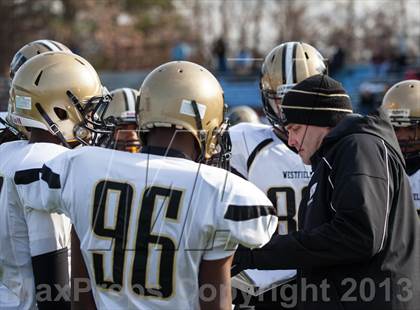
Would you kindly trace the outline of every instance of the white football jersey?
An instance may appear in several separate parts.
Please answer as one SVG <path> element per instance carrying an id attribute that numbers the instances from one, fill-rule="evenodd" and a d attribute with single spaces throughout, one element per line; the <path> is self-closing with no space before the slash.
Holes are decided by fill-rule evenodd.
<path id="1" fill-rule="evenodd" d="M 420 216 L 420 170 L 419 170 L 410 176 L 409 175 L 410 186 L 411 184 L 411 189 L 413 196 L 413 198 L 417 212 Z"/>
<path id="2" fill-rule="evenodd" d="M 30 309 L 35 308 L 35 287 L 31 257 L 55 251 L 68 246 L 70 239 L 70 220 L 62 215 L 33 210 L 28 211 L 24 209 L 19 199 L 14 182 L 15 175 L 22 182 L 28 182 L 31 178 L 40 174 L 40 169 L 45 161 L 67 150 L 64 147 L 48 143 L 40 143 L 30 144 L 26 141 L 15 141 L 0 145 L 0 273 L 0 309 Z M 20 170 L 30 171 L 26 176 L 19 175 Z"/>
<path id="3" fill-rule="evenodd" d="M 149 154 L 135 154 L 93 147 L 85 147 L 78 150 L 73 150 L 55 158 L 44 166 L 41 181 L 17 187 L 25 207 L 63 212 L 71 218 L 81 243 L 81 249 L 93 286 L 94 298 L 99 309 L 199 309 L 198 273 L 201 260 L 218 260 L 232 255 L 238 243 L 252 248 L 261 246 L 268 242 L 277 225 L 274 208 L 265 195 L 254 185 L 224 170 L 204 165 L 180 157 L 167 157 Z"/>
<path id="4" fill-rule="evenodd" d="M 271 201 L 277 210 L 279 218 L 279 227 L 278 231 L 281 235 L 297 230 L 297 220 L 298 208 L 302 197 L 302 193 L 306 188 L 312 175 L 310 166 L 304 165 L 299 155 L 295 153 L 282 141 L 276 136 L 271 126 L 263 124 L 241 123 L 229 129 L 232 146 L 232 155 L 230 163 L 232 168 L 263 191 Z"/>

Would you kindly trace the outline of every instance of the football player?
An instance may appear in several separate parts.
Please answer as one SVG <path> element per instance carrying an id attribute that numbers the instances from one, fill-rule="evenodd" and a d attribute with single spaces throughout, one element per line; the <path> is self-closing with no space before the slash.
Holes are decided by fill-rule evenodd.
<path id="1" fill-rule="evenodd" d="M 92 282 L 96 304 L 101 309 L 198 309 L 231 309 L 230 276 L 231 257 L 238 242 L 249 247 L 260 247 L 269 240 L 277 225 L 277 219 L 272 205 L 265 195 L 252 184 L 224 170 L 204 164 L 225 147 L 219 145 L 225 130 L 223 91 L 215 77 L 203 67 L 189 62 L 171 62 L 154 69 L 143 82 L 136 112 L 143 147 L 141 153 L 133 154 L 89 146 L 61 154 L 44 165 L 41 177 L 17 185 L 22 202 L 26 207 L 66 213 L 71 218 L 81 242 L 82 251 Z"/>
<path id="2" fill-rule="evenodd" d="M 10 77 L 10 81 L 12 80 L 18 70 L 26 61 L 35 56 L 46 52 L 55 51 L 63 51 L 71 53 L 70 49 L 61 43 L 51 40 L 43 39 L 45 40 L 39 40 L 33 41 L 23 46 L 14 56 L 11 62 L 9 75 Z M 17 126 L 12 124 L 7 116 L 5 120 L 0 117 L 0 122 L 6 127 L 0 130 L 0 144 L 11 141 L 13 141 L 28 138 L 28 133 L 23 127 Z M 12 107 L 9 101 L 8 108 L 8 114 L 12 113 Z"/>
<path id="3" fill-rule="evenodd" d="M 414 201 L 419 215 L 420 215 L 420 80 L 405 80 L 394 85 L 386 92 L 382 103 L 389 115 L 406 162 L 406 171 L 409 177 Z"/>
<path id="4" fill-rule="evenodd" d="M 107 147 L 115 149 L 135 153 L 139 152 L 140 146 L 139 137 L 138 137 L 135 113 L 135 105 L 139 93 L 137 90 L 129 88 L 120 88 L 112 91 L 111 93 L 112 99 L 103 118 L 113 117 L 113 122 L 116 126 L 111 144 Z"/>
<path id="5" fill-rule="evenodd" d="M 39 176 L 40 169 L 45 161 L 67 150 L 66 146 L 77 144 L 77 140 L 88 139 L 89 129 L 84 119 L 88 107 L 93 110 L 103 96 L 103 89 L 96 71 L 84 58 L 65 52 L 48 52 L 31 58 L 15 74 L 11 88 L 11 104 L 13 108 L 10 118 L 14 124 L 27 128 L 31 132 L 29 141 L 17 141 L 6 143 L 0 146 L 1 161 L 0 166 L 1 187 L 0 200 L 1 223 L 0 228 L 0 308 L 15 309 L 31 309 L 37 306 L 41 309 L 53 307 L 69 307 L 63 291 L 68 287 L 68 245 L 70 237 L 70 220 L 64 216 L 33 210 L 25 210 L 18 197 L 14 183 L 26 183 Z M 30 171 L 26 174 L 14 173 L 21 170 Z"/>
<path id="6" fill-rule="evenodd" d="M 229 124 L 232 126 L 243 122 L 256 123 L 260 123 L 259 118 L 257 114 L 251 107 L 245 106 L 240 106 L 233 108 L 230 112 L 228 116 L 229 120 Z"/>
<path id="7" fill-rule="evenodd" d="M 298 42 L 287 42 L 275 47 L 266 56 L 261 69 L 260 88 L 264 112 L 271 125 L 248 123 L 242 123 L 232 127 L 229 131 L 232 144 L 232 155 L 230 163 L 232 171 L 253 183 L 265 193 L 276 208 L 279 219 L 278 233 L 283 234 L 291 233 L 297 229 L 297 214 L 302 195 L 311 177 L 311 168 L 303 164 L 298 154 L 288 146 L 286 132 L 282 124 L 280 112 L 281 101 L 286 92 L 299 82 L 310 76 L 327 72 L 325 60 L 317 50 L 309 44 Z M 276 281 L 282 282 L 295 275 L 292 271 L 264 271 L 258 270 L 246 272 L 256 282 L 268 282 L 264 279 L 269 277 Z"/>

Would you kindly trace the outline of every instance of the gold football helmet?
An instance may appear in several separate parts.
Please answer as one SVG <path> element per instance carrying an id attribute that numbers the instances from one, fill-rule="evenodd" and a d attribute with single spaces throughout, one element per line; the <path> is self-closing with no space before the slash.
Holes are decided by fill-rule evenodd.
<path id="1" fill-rule="evenodd" d="M 120 150 L 135 153 L 139 152 L 140 144 L 137 131 L 135 108 L 137 98 L 139 94 L 137 90 L 129 88 L 120 88 L 112 91 L 110 94 L 112 98 L 104 115 L 105 119 L 113 118 L 111 122 L 115 124 L 116 127 L 112 139 L 107 147 Z"/>
<path id="2" fill-rule="evenodd" d="M 29 60 L 18 71 L 13 79 L 10 94 L 10 99 L 14 110 L 10 115 L 12 122 L 17 125 L 32 128 L 40 128 L 58 136 L 64 145 L 68 146 L 68 143 L 78 141 L 88 145 L 92 138 L 91 133 L 95 133 L 100 126 L 96 121 L 98 117 L 97 110 L 110 99 L 102 85 L 94 68 L 84 59 L 77 55 L 64 52 L 49 52 L 38 55 Z"/>
<path id="3" fill-rule="evenodd" d="M 185 61 L 177 61 L 164 64 L 153 70 L 146 78 L 141 86 L 136 115 L 139 127 L 142 131 L 156 127 L 173 127 L 187 130 L 196 138 L 201 151 L 200 161 L 207 162 L 214 156 L 224 156 L 229 150 L 224 140 L 227 136 L 227 121 L 224 117 L 225 108 L 223 91 L 217 79 L 205 68 L 197 64 Z M 145 135 L 141 133 L 140 137 L 143 145 L 145 143 Z"/>
<path id="4" fill-rule="evenodd" d="M 136 124 L 135 106 L 139 91 L 129 88 L 120 88 L 114 90 L 110 92 L 112 99 L 108 106 L 107 110 L 104 116 L 106 118 L 112 116 L 115 120 L 117 124 Z"/>
<path id="5" fill-rule="evenodd" d="M 70 49 L 61 43 L 51 40 L 44 39 L 46 40 L 37 40 L 29 43 L 23 46 L 14 56 L 11 62 L 10 67 L 10 79 L 14 79 L 13 78 L 18 70 L 25 62 L 31 58 L 40 54 L 52 51 L 63 51 L 71 53 Z M 6 120 L 8 128 L 14 132 L 18 138 L 29 138 L 29 132 L 23 126 L 13 125 L 11 121 L 10 116 L 14 109 L 14 108 L 9 98 L 8 109 L 8 115 L 6 116 Z"/>
<path id="6" fill-rule="evenodd" d="M 12 80 L 18 70 L 26 61 L 35 56 L 46 52 L 57 51 L 62 51 L 66 52 L 71 53 L 71 50 L 63 44 L 52 40 L 37 40 L 29 43 L 22 47 L 14 56 L 10 65 L 10 77 Z"/>
<path id="7" fill-rule="evenodd" d="M 232 126 L 242 122 L 256 123 L 260 123 L 259 118 L 257 114 L 251 107 L 245 106 L 240 106 L 233 108 L 230 112 L 228 116 L 229 120 L 229 124 Z"/>
<path id="8" fill-rule="evenodd" d="M 386 93 L 383 99 L 382 104 L 387 111 L 395 130 L 402 151 L 406 159 L 419 160 L 420 154 L 420 80 L 405 80 L 393 85 Z"/>
<path id="9" fill-rule="evenodd" d="M 276 47 L 266 56 L 261 69 L 260 88 L 264 112 L 272 125 L 283 132 L 284 132 L 280 115 L 280 109 L 281 101 L 286 92 L 296 84 L 309 77 L 318 74 L 327 74 L 326 60 L 322 56 L 315 48 L 308 44 L 300 42 L 286 42 Z"/>

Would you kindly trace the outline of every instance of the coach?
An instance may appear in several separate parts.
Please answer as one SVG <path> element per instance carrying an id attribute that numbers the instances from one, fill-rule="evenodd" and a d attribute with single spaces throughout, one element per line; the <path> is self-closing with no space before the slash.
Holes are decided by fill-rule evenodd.
<path id="1" fill-rule="evenodd" d="M 409 182 L 404 170 L 404 160 L 390 122 L 381 109 L 365 117 L 352 113 L 350 100 L 340 83 L 324 75 L 316 75 L 301 82 L 287 93 L 282 103 L 282 111 L 289 136 L 288 144 L 296 149 L 304 162 L 311 165 L 314 172 L 299 209 L 299 231 L 284 236 L 276 235 L 263 249 L 238 251 L 234 260 L 241 268 L 276 269 L 298 268 L 296 296 L 300 309 L 420 309 L 420 227 L 412 199 Z"/>

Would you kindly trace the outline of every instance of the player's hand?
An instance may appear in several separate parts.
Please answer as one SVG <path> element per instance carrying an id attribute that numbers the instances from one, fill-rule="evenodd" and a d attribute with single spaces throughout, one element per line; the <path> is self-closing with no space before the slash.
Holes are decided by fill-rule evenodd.
<path id="1" fill-rule="evenodd" d="M 243 270 L 250 269 L 248 268 L 253 268 L 252 257 L 252 250 L 243 246 L 239 245 L 239 246 L 234 255 L 233 261 L 232 263 L 231 274 L 232 278 L 234 276 Z"/>

